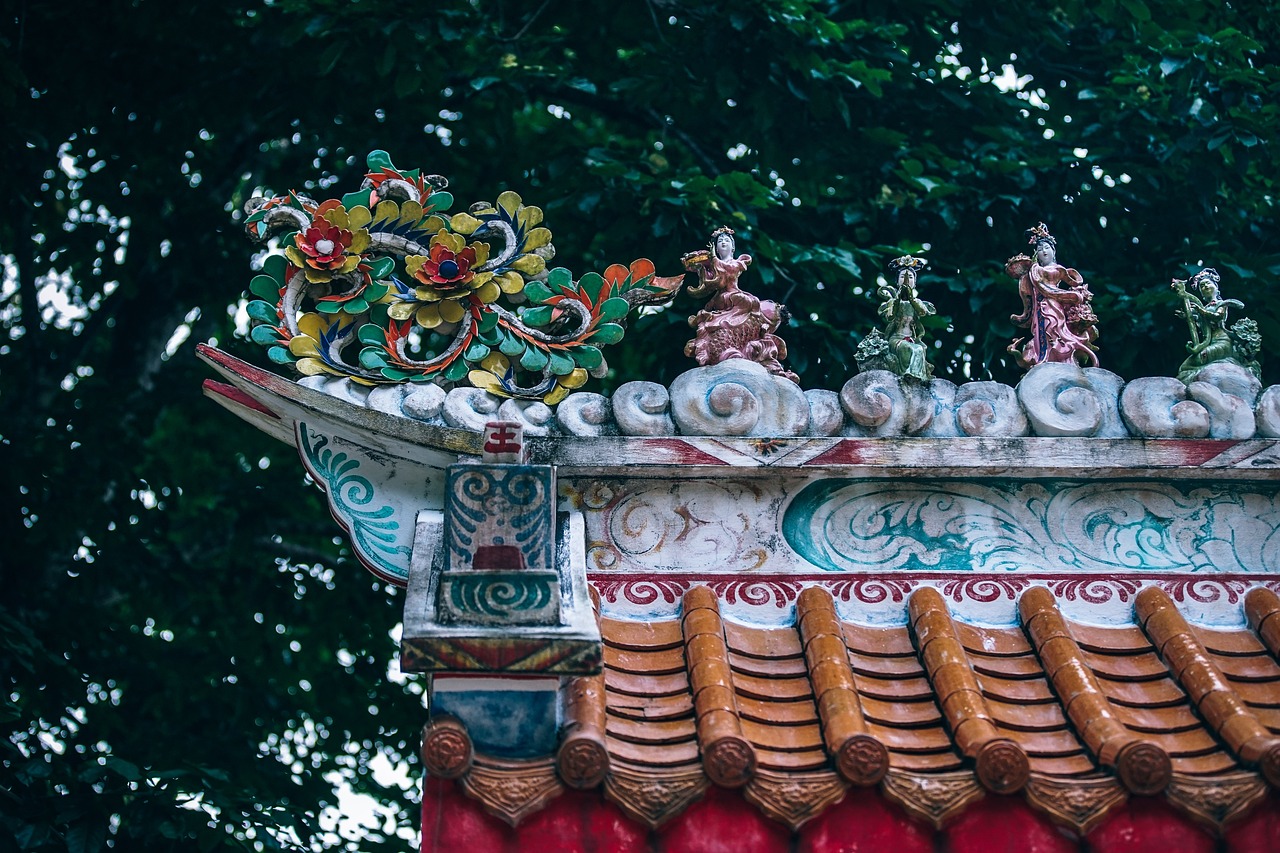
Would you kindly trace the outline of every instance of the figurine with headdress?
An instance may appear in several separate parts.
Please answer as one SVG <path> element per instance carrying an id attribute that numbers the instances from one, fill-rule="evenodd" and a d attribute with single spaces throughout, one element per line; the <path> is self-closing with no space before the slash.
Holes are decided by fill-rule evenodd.
<path id="1" fill-rule="evenodd" d="M 1006 272 L 1017 281 L 1023 305 L 1022 313 L 1011 318 L 1016 325 L 1029 330 L 1030 335 L 1015 340 L 1008 348 L 1021 367 L 1028 368 L 1043 362 L 1079 363 L 1083 366 L 1098 366 L 1096 317 L 1091 306 L 1092 294 L 1078 271 L 1057 263 L 1057 242 L 1042 222 L 1028 231 L 1030 244 L 1034 246 L 1034 258 L 1021 253 L 1006 262 Z"/>
<path id="2" fill-rule="evenodd" d="M 1261 371 L 1258 357 L 1261 341 L 1256 322 L 1248 318 L 1240 320 L 1228 328 L 1227 324 L 1229 308 L 1243 309 L 1245 305 L 1239 300 L 1222 298 L 1220 291 L 1220 276 L 1214 268 L 1203 268 L 1188 280 L 1173 279 L 1171 287 L 1182 299 L 1182 307 L 1177 313 L 1187 320 L 1191 340 L 1187 345 L 1188 355 L 1179 369 L 1178 379 L 1189 383 L 1201 369 L 1211 364 L 1223 362 L 1232 363 L 1248 370 L 1261 381 Z"/>
<path id="3" fill-rule="evenodd" d="M 786 343 L 775 333 L 788 316 L 785 306 L 769 300 L 762 300 L 738 288 L 738 280 L 753 260 L 749 254 L 737 255 L 733 229 L 722 227 L 714 231 L 707 247 L 684 255 L 681 260 L 685 268 L 698 274 L 699 284 L 686 291 L 694 297 L 711 297 L 697 314 L 689 318 L 689 325 L 695 329 L 695 338 L 686 343 L 685 354 L 696 359 L 701 366 L 714 365 L 733 358 L 746 359 L 761 364 L 771 373 L 798 382 L 798 377 L 780 364 L 787 353 Z"/>
<path id="4" fill-rule="evenodd" d="M 875 369 L 886 369 L 900 376 L 925 381 L 933 377 L 933 369 L 928 360 L 928 350 L 922 318 L 936 314 L 935 306 L 920 298 L 916 287 L 918 275 L 927 265 L 927 260 L 911 256 L 902 256 L 890 262 L 889 268 L 897 273 L 896 282 L 891 285 L 886 282 L 877 288 L 877 294 L 882 300 L 877 312 L 885 324 L 884 332 L 874 328 L 859 345 L 855 357 L 860 371 Z"/>

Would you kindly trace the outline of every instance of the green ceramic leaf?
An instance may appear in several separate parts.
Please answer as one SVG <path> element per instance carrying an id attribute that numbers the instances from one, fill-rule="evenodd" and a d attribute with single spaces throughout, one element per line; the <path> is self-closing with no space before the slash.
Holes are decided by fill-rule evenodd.
<path id="1" fill-rule="evenodd" d="M 368 310 L 369 306 L 367 299 L 362 296 L 351 300 L 341 307 L 352 315 L 362 313 Z"/>
<path id="2" fill-rule="evenodd" d="M 246 310 L 250 318 L 265 323 L 275 324 L 278 319 L 276 308 L 274 304 L 258 300 L 249 303 Z"/>
<path id="3" fill-rule="evenodd" d="M 540 371 L 548 364 L 548 356 L 534 346 L 528 346 L 525 351 L 520 357 L 519 361 L 521 366 L 530 371 Z"/>
<path id="4" fill-rule="evenodd" d="M 469 371 L 470 367 L 464 359 L 457 359 L 443 371 L 443 376 L 450 381 L 458 381 L 465 377 Z"/>
<path id="5" fill-rule="evenodd" d="M 588 370 L 598 367 L 603 361 L 603 357 L 601 352 L 597 347 L 589 345 L 582 345 L 572 349 L 571 352 L 578 365 Z"/>
<path id="6" fill-rule="evenodd" d="M 525 351 L 526 345 L 522 339 L 510 333 L 504 333 L 502 340 L 499 345 L 499 350 L 505 355 L 512 357 L 519 356 Z"/>
<path id="7" fill-rule="evenodd" d="M 414 374 L 410 376 L 410 382 L 423 383 L 430 382 L 433 376 L 426 374 L 422 374 Z"/>
<path id="8" fill-rule="evenodd" d="M 618 297 L 614 297 L 604 301 L 600 306 L 597 312 L 598 319 L 604 322 L 621 319 L 625 317 L 630 309 L 630 305 L 625 299 Z"/>
<path id="9" fill-rule="evenodd" d="M 464 358 L 469 361 L 476 363 L 480 362 L 490 354 L 490 347 L 479 341 L 476 341 L 468 346 L 464 353 Z"/>
<path id="10" fill-rule="evenodd" d="M 286 283 L 286 274 L 289 264 L 286 258 L 282 255 L 271 255 L 264 260 L 263 267 L 263 273 L 274 279 L 279 287 L 283 287 Z"/>
<path id="11" fill-rule="evenodd" d="M 250 333 L 251 340 L 261 345 L 268 346 L 276 343 L 279 337 L 278 332 L 273 327 L 266 325 L 254 326 Z"/>
<path id="12" fill-rule="evenodd" d="M 359 362 L 361 366 L 367 369 L 377 369 L 387 366 L 387 361 L 385 352 L 375 347 L 368 347 L 360 351 L 359 358 Z"/>
<path id="13" fill-rule="evenodd" d="M 395 170 L 388 152 L 379 149 L 372 151 L 368 154 L 366 162 L 370 171 L 377 172 L 386 169 Z"/>
<path id="14" fill-rule="evenodd" d="M 342 204 L 348 211 L 359 206 L 369 207 L 371 192 L 370 188 L 359 191 L 342 195 Z"/>
<path id="15" fill-rule="evenodd" d="M 543 326 L 550 322 L 553 310 L 553 306 L 540 306 L 525 311 L 520 317 L 526 325 L 535 326 Z"/>
<path id="16" fill-rule="evenodd" d="M 554 375 L 563 376 L 572 372 L 577 366 L 573 358 L 562 351 L 552 350 L 548 354 L 548 359 L 551 371 Z"/>
<path id="17" fill-rule="evenodd" d="M 292 363 L 296 360 L 286 347 L 274 346 L 268 350 L 268 358 L 273 362 L 279 364 L 288 364 Z"/>
<path id="18" fill-rule="evenodd" d="M 374 282 L 365 288 L 364 297 L 368 303 L 372 304 L 384 297 L 389 289 L 387 285 L 380 282 Z"/>
<path id="19" fill-rule="evenodd" d="M 393 258 L 387 257 L 378 257 L 369 262 L 371 278 L 376 281 L 390 276 L 394 270 L 395 263 Z"/>
<path id="20" fill-rule="evenodd" d="M 578 285 L 579 289 L 587 295 L 593 304 L 596 302 L 605 283 L 603 277 L 597 273 L 592 272 L 584 274 L 579 280 Z"/>
<path id="21" fill-rule="evenodd" d="M 535 305 L 543 303 L 554 295 L 553 291 L 540 281 L 532 281 L 527 283 L 524 289 L 524 294 L 529 301 Z"/>
<path id="22" fill-rule="evenodd" d="M 624 330 L 622 326 L 612 323 L 604 323 L 597 328 L 595 332 L 591 337 L 592 342 L 599 345 L 611 344 L 616 343 L 624 337 Z"/>
<path id="23" fill-rule="evenodd" d="M 357 333 L 358 339 L 363 343 L 376 346 L 380 346 L 385 344 L 385 334 L 383 329 L 371 323 L 368 323 L 361 326 Z"/>
<path id="24" fill-rule="evenodd" d="M 329 314 L 334 314 L 342 310 L 342 304 L 337 302 L 329 301 L 318 301 L 315 307 L 318 312 Z"/>
<path id="25" fill-rule="evenodd" d="M 454 199 L 451 193 L 442 191 L 433 193 L 428 197 L 424 206 L 424 210 L 428 210 L 437 213 L 446 211 L 452 206 Z"/>
<path id="26" fill-rule="evenodd" d="M 546 280 L 547 284 L 553 287 L 572 287 L 572 274 L 567 268 L 557 267 L 549 271 Z"/>
<path id="27" fill-rule="evenodd" d="M 477 329 L 483 333 L 488 332 L 496 328 L 498 320 L 498 316 L 495 312 L 489 311 L 483 311 L 477 323 Z"/>
<path id="28" fill-rule="evenodd" d="M 379 372 L 385 377 L 395 380 L 402 381 L 410 378 L 413 374 L 404 370 L 388 367 L 382 367 Z"/>
<path id="29" fill-rule="evenodd" d="M 280 286 L 275 279 L 268 275 L 258 275 L 253 278 L 250 283 L 250 292 L 269 302 L 276 303 L 279 299 L 279 292 Z"/>

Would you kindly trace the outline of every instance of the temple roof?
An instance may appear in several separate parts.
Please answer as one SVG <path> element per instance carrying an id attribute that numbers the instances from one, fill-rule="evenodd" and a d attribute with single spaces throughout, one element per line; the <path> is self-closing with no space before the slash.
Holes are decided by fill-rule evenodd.
<path id="1" fill-rule="evenodd" d="M 992 628 L 966 624 L 953 617 L 942 594 L 926 587 L 909 597 L 906 627 L 871 627 L 838 618 L 829 592 L 813 587 L 801 594 L 794 626 L 765 628 L 722 619 L 716 595 L 703 586 L 685 593 L 681 619 L 649 623 L 603 618 L 604 672 L 572 681 L 558 754 L 554 758 L 517 760 L 475 753 L 462 725 L 448 716 L 436 716 L 424 737 L 423 760 L 432 776 L 454 778 L 489 811 L 515 824 L 568 788 L 597 788 L 633 819 L 657 828 L 703 796 L 711 785 L 737 789 L 764 814 L 794 829 L 844 797 L 850 786 L 873 786 L 915 816 L 938 827 L 987 793 L 1021 793 L 1029 804 L 1080 835 L 1087 832 L 1132 794 L 1159 795 L 1200 822 L 1217 828 L 1251 810 L 1280 779 L 1280 598 L 1269 588 L 1255 588 L 1242 603 L 1251 628 L 1225 631 L 1192 626 L 1160 588 L 1146 588 L 1136 599 L 1137 626 L 1101 627 L 1066 620 L 1049 590 L 1034 586 L 1020 597 L 1021 626 Z"/>

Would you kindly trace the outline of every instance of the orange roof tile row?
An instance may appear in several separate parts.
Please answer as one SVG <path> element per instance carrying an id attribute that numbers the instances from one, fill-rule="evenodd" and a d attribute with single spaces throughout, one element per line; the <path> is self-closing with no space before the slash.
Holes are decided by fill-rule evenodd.
<path id="1" fill-rule="evenodd" d="M 925 587 L 909 598 L 910 626 L 871 627 L 840 621 L 828 592 L 807 588 L 798 601 L 796 626 L 779 628 L 750 627 L 721 619 L 715 593 L 698 586 L 686 593 L 682 620 L 647 624 L 602 618 L 604 673 L 571 683 L 559 764 L 559 778 L 572 787 L 604 786 L 605 795 L 635 819 L 656 828 L 701 796 L 709 784 L 743 788 L 744 796 L 771 817 L 795 828 L 843 796 L 849 785 L 875 785 L 911 813 L 938 826 L 987 792 L 1023 792 L 1031 804 L 1082 835 L 1131 794 L 1160 794 L 1204 823 L 1219 827 L 1248 811 L 1280 782 L 1280 600 L 1268 589 L 1253 589 L 1244 605 L 1253 630 L 1217 631 L 1190 626 L 1163 591 L 1149 587 L 1137 597 L 1138 626 L 1106 628 L 1069 622 L 1047 589 L 1030 588 L 1020 601 L 1021 627 L 985 628 L 954 621 L 942 596 Z M 467 781 L 480 768 L 482 782 L 505 768 L 510 780 L 538 765 L 539 783 L 524 786 L 544 798 L 559 793 L 546 765 L 458 757 L 459 726 L 448 718 L 432 722 L 424 740 L 424 761 L 431 773 L 456 778 L 495 813 L 513 822 L 538 804 L 501 805 L 482 793 L 494 786 Z"/>

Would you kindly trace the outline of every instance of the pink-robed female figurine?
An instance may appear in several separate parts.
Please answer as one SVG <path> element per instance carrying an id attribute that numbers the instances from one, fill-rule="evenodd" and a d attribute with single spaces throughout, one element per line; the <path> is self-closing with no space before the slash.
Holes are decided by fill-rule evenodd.
<path id="1" fill-rule="evenodd" d="M 762 365 L 771 373 L 798 382 L 798 377 L 780 364 L 787 354 L 786 343 L 775 333 L 788 316 L 784 306 L 769 300 L 761 300 L 738 287 L 738 280 L 753 260 L 749 254 L 735 255 L 736 246 L 731 228 L 723 227 L 714 231 L 708 247 L 682 256 L 684 267 L 699 274 L 699 285 L 685 291 L 695 297 L 712 296 L 703 309 L 688 319 L 695 332 L 695 338 L 686 344 L 685 354 L 696 359 L 700 366 L 714 365 L 733 358 L 747 359 Z"/>
<path id="2" fill-rule="evenodd" d="M 1077 270 L 1063 266 L 1056 261 L 1056 241 L 1043 222 L 1029 230 L 1029 242 L 1035 246 L 1035 259 L 1020 254 L 1006 261 L 1006 273 L 1017 279 L 1024 312 L 1011 318 L 1017 326 L 1031 330 L 1029 338 L 1017 338 L 1008 348 L 1020 366 L 1028 369 L 1042 362 L 1079 363 L 1083 366 L 1098 366 L 1096 316 L 1091 307 L 1092 294 Z"/>

